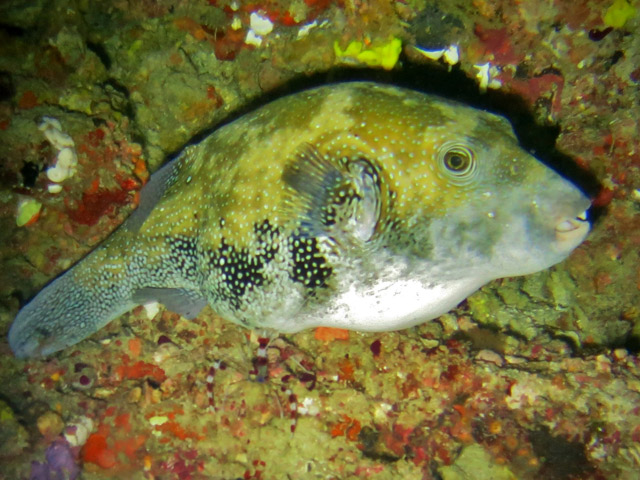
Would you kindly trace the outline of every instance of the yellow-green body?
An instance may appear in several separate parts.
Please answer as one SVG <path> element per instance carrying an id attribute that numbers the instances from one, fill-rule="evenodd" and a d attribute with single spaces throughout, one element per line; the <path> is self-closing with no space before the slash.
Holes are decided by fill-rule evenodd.
<path id="1" fill-rule="evenodd" d="M 77 342 L 135 305 L 155 299 L 188 316 L 194 316 L 207 303 L 222 316 L 241 325 L 293 332 L 313 326 L 328 325 L 359 330 L 390 330 L 411 326 L 446 312 L 473 291 L 494 278 L 529 273 L 561 261 L 586 235 L 589 224 L 577 218 L 590 204 L 577 189 L 520 148 L 508 122 L 500 117 L 422 93 L 369 83 L 331 85 L 282 98 L 215 131 L 155 174 L 143 191 L 140 207 L 109 239 L 76 266 L 43 290 L 16 318 L 9 337 L 12 347 L 18 356 L 47 354 Z"/>

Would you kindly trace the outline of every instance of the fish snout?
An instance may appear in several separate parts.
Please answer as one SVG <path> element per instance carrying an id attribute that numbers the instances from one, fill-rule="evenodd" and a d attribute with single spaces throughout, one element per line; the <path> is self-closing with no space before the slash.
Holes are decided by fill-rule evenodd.
<path id="1" fill-rule="evenodd" d="M 555 243 L 558 250 L 569 252 L 578 246 L 586 237 L 591 227 L 588 219 L 587 210 L 585 210 L 574 217 L 566 217 L 558 219 L 555 225 Z"/>

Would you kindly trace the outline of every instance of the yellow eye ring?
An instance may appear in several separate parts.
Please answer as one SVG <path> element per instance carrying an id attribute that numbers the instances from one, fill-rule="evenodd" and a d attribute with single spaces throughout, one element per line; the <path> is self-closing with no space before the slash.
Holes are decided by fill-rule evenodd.
<path id="1" fill-rule="evenodd" d="M 476 160 L 472 150 L 465 145 L 455 144 L 446 144 L 440 149 L 439 156 L 439 164 L 444 175 L 456 184 L 466 184 L 472 181 L 477 171 Z"/>

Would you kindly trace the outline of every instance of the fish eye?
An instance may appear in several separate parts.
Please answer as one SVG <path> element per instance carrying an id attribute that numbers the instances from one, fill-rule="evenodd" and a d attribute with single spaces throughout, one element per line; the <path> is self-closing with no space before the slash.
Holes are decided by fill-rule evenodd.
<path id="1" fill-rule="evenodd" d="M 469 182 L 475 177 L 476 169 L 476 161 L 472 150 L 465 145 L 455 144 L 453 145 L 449 144 L 444 146 L 440 149 L 439 156 L 439 163 L 444 174 L 451 180 L 459 184 L 465 184 Z"/>
<path id="2" fill-rule="evenodd" d="M 465 173 L 469 168 L 473 160 L 470 151 L 457 147 L 445 152 L 443 160 L 446 168 L 452 172 L 459 174 Z"/>
<path id="3" fill-rule="evenodd" d="M 464 171 L 470 163 L 469 157 L 454 151 L 450 151 L 445 154 L 444 161 L 446 166 L 450 170 L 456 172 Z"/>

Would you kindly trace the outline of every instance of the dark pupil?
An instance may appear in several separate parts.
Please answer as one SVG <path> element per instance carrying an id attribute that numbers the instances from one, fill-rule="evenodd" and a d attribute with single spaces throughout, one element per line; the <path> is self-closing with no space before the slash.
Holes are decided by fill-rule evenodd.
<path id="1" fill-rule="evenodd" d="M 465 166 L 465 157 L 461 156 L 461 155 L 456 153 L 448 154 L 447 160 L 447 164 L 450 169 L 457 171 L 462 170 Z"/>

